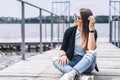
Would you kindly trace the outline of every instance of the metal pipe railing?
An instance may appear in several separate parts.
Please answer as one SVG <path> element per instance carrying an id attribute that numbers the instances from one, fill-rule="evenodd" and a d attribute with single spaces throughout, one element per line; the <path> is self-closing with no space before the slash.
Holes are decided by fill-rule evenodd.
<path id="1" fill-rule="evenodd" d="M 53 49 L 53 14 L 51 14 L 51 49 Z"/>
<path id="2" fill-rule="evenodd" d="M 110 28 L 109 32 L 110 30 L 109 36 L 109 40 L 112 44 L 112 21 L 108 22 L 110 23 L 110 27 L 109 30 Z"/>
<path id="3" fill-rule="evenodd" d="M 70 27 L 70 0 L 66 0 L 68 1 L 56 1 L 52 2 L 52 10 L 54 13 L 54 7 L 55 3 L 56 5 L 60 4 L 60 6 L 61 6 L 59 10 L 60 10 L 61 11 L 63 12 L 60 12 L 60 15 L 66 12 L 64 11 L 67 11 L 67 14 L 68 16 L 66 20 L 67 21 L 66 26 L 67 28 Z M 63 11 L 61 9 L 63 4 L 65 6 L 66 3 L 66 7 Z M 58 7 L 56 7 L 57 10 L 58 12 L 58 9 L 57 9 Z"/>
<path id="4" fill-rule="evenodd" d="M 110 30 L 109 41 L 115 45 L 116 46 L 120 48 L 120 1 L 112 1 L 110 0 L 109 5 L 109 16 Z M 112 13 L 113 11 L 113 15 Z"/>
<path id="5" fill-rule="evenodd" d="M 60 23 L 59 19 L 60 21 L 59 17 L 60 19 L 59 15 L 57 20 L 58 24 L 58 38 L 57 36 L 58 40 L 58 47 L 60 44 L 60 33 L 59 35 L 60 31 L 60 26 L 59 21 Z"/>
<path id="6" fill-rule="evenodd" d="M 42 53 L 43 52 L 42 47 L 42 9 L 39 9 L 39 14 L 40 12 L 39 16 L 39 20 L 40 22 L 39 21 L 40 25 L 40 53 Z"/>
<path id="7" fill-rule="evenodd" d="M 34 5 L 25 1 L 21 0 L 16 0 L 22 2 L 29 5 L 42 10 L 51 14 L 55 15 L 57 15 L 47 10 Z"/>
<path id="8" fill-rule="evenodd" d="M 42 46 L 43 45 L 42 42 L 42 11 L 44 11 L 50 14 L 51 16 L 51 49 L 53 49 L 53 15 L 56 16 L 57 16 L 57 15 L 49 11 L 34 5 L 30 3 L 26 2 L 22 0 L 16 0 L 21 2 L 21 11 L 22 11 L 21 15 L 22 13 L 21 17 L 22 15 L 21 28 L 22 42 L 22 47 L 21 45 L 22 52 L 21 50 L 22 54 L 22 59 L 25 60 L 25 4 L 27 4 L 28 5 L 36 8 L 39 9 L 39 17 L 40 31 L 39 29 L 40 33 L 40 53 L 44 52 L 43 51 Z M 60 41 L 59 40 L 59 24 L 60 20 L 58 20 L 58 45 Z M 59 17 L 58 19 L 60 19 Z"/>
<path id="9" fill-rule="evenodd" d="M 24 12 L 25 14 L 25 9 L 24 2 L 21 2 L 21 10 L 22 8 L 21 12 L 22 10 L 22 15 L 20 16 L 22 16 L 21 29 L 22 41 L 22 47 L 21 45 L 22 51 L 22 59 L 25 60 L 25 16 Z"/>
<path id="10" fill-rule="evenodd" d="M 118 27 L 118 46 L 120 49 L 120 14 L 119 12 L 119 16 Z M 120 9 L 120 1 L 119 3 L 119 11 Z"/>

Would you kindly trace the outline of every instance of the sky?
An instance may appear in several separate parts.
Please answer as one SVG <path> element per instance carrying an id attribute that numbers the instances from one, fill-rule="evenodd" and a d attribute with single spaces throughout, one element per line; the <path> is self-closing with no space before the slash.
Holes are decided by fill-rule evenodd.
<path id="1" fill-rule="evenodd" d="M 95 16 L 98 15 L 108 15 L 109 13 L 109 0 L 70 0 L 70 15 L 72 15 L 78 12 L 80 8 L 87 8 L 91 9 L 93 13 Z M 1 16 L 12 17 L 16 17 L 20 18 L 21 16 L 21 3 L 19 1 L 15 0 L 1 0 L 0 5 L 0 18 Z M 43 8 L 47 10 L 52 11 L 52 2 L 59 1 L 67 1 L 65 0 L 23 0 L 25 1 L 33 4 L 39 7 Z M 27 5 L 24 6 L 26 6 L 25 9 L 25 17 L 34 17 L 39 15 L 39 10 L 34 8 Z M 57 13 L 57 11 L 55 11 L 57 9 L 59 11 L 57 8 L 60 8 L 60 5 L 56 6 L 58 7 L 53 9 L 55 10 L 53 11 Z M 67 13 L 66 11 L 65 13 L 63 9 L 60 10 L 63 10 L 61 14 Z M 44 11 L 43 14 L 46 14 Z M 54 7 L 56 7 L 55 5 Z"/>

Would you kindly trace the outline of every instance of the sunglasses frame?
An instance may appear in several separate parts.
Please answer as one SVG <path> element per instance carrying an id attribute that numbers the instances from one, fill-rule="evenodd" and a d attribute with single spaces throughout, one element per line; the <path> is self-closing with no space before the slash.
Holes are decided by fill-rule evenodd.
<path id="1" fill-rule="evenodd" d="M 80 20 L 82 19 L 78 16 L 76 15 L 78 14 L 74 14 L 73 16 L 74 20 Z"/>

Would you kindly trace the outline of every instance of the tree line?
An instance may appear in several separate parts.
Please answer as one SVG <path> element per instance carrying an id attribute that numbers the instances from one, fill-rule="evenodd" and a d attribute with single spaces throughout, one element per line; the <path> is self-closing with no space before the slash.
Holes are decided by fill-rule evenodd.
<path id="1" fill-rule="evenodd" d="M 53 23 L 56 23 L 61 22 L 59 23 L 63 22 L 68 23 L 68 22 L 73 23 L 74 21 L 73 15 L 72 17 L 71 15 L 68 19 L 68 16 L 62 16 L 64 15 L 57 17 L 59 16 L 53 16 L 52 19 Z M 17 18 L 9 17 L 0 17 L 0 23 L 21 23 L 21 19 Z M 95 17 L 96 21 L 96 23 L 108 23 L 109 21 L 109 16 L 101 15 Z M 39 23 L 40 22 L 40 18 L 38 17 L 34 17 L 32 18 L 25 18 L 25 23 Z M 42 22 L 45 23 L 51 23 L 51 16 L 42 16 L 41 19 L 42 17 Z M 70 20 L 71 21 L 68 20 L 69 18 Z"/>

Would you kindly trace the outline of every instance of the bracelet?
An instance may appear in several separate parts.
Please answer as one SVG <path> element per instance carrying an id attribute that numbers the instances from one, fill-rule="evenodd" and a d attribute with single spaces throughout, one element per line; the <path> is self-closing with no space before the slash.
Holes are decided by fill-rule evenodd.
<path id="1" fill-rule="evenodd" d="M 96 31 L 94 30 L 89 30 L 89 33 L 94 33 Z"/>
<path id="2" fill-rule="evenodd" d="M 66 56 L 66 54 L 61 54 L 63 55 L 59 55 L 59 57 Z"/>

